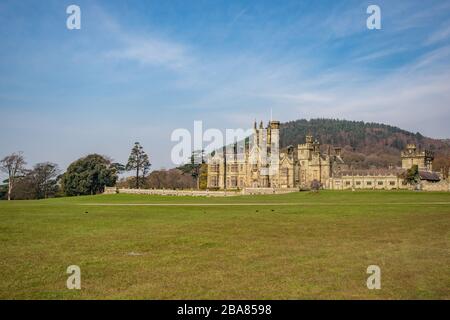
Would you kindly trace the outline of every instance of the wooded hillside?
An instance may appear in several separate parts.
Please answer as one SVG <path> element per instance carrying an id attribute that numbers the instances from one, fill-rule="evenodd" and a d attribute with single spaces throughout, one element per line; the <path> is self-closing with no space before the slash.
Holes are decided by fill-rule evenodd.
<path id="1" fill-rule="evenodd" d="M 372 166 L 383 167 L 401 164 L 400 153 L 408 143 L 415 143 L 419 148 L 432 150 L 435 154 L 434 169 L 439 170 L 443 167 L 448 167 L 450 164 L 450 139 L 440 140 L 426 137 L 419 133 L 414 133 L 403 130 L 397 127 L 376 123 L 367 123 L 360 121 L 353 121 L 333 119 L 314 119 L 308 120 L 302 119 L 281 124 L 280 131 L 280 143 L 282 147 L 304 143 L 306 134 L 311 134 L 321 142 L 324 151 L 329 145 L 342 147 L 344 160 L 355 167 L 364 168 L 368 168 Z"/>

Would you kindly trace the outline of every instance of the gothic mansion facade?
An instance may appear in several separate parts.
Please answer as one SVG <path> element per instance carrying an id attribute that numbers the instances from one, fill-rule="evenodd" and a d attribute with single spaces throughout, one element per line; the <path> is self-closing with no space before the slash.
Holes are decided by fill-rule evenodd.
<path id="1" fill-rule="evenodd" d="M 350 170 L 341 156 L 341 148 L 328 148 L 327 152 L 321 152 L 320 143 L 310 135 L 306 136 L 305 143 L 294 146 L 289 146 L 281 150 L 279 148 L 279 121 L 270 121 L 265 129 L 261 121 L 259 128 L 255 122 L 253 132 L 245 146 L 236 146 L 225 148 L 214 153 L 208 160 L 207 185 L 208 189 L 232 189 L 261 188 L 284 189 L 309 189 L 313 181 L 317 181 L 325 189 L 405 189 L 409 187 L 403 181 L 402 174 L 413 165 L 418 165 L 421 179 L 426 183 L 435 183 L 440 182 L 441 178 L 439 174 L 432 171 L 433 154 L 428 151 L 419 151 L 415 145 L 408 145 L 407 149 L 401 153 L 402 163 L 402 168 L 363 170 Z M 448 188 L 448 184 L 442 188 Z"/>

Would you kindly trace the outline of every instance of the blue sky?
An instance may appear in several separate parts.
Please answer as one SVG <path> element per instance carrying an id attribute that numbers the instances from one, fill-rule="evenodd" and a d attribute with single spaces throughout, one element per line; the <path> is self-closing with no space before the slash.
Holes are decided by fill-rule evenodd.
<path id="1" fill-rule="evenodd" d="M 52 161 L 64 168 L 72 161 L 91 152 L 105 154 L 120 162 L 125 162 L 134 141 L 139 141 L 150 155 L 153 169 L 170 168 L 171 132 L 177 128 L 193 129 L 193 120 L 203 120 L 205 128 L 246 128 L 256 119 L 268 120 L 272 108 L 273 117 L 282 121 L 320 117 L 383 122 L 432 137 L 450 138 L 450 1 L 444 1 L 222 1 L 218 0 L 150 1 L 61 1 L 3 0 L 0 4 L 0 158 L 14 151 L 23 151 L 30 165 L 41 161 Z M 382 30 L 366 29 L 366 8 L 370 3 L 381 6 Z M 66 9 L 71 3 L 81 6 L 81 30 L 68 30 Z"/>

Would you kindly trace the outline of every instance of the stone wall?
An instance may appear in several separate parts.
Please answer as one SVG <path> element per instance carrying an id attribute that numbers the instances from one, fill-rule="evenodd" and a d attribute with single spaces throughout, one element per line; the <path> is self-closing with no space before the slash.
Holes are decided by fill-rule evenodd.
<path id="1" fill-rule="evenodd" d="M 118 193 L 123 194 L 132 194 L 155 195 L 180 196 L 205 196 L 212 197 L 217 196 L 215 197 L 234 196 L 242 194 L 236 191 L 220 191 L 198 190 L 183 190 L 161 189 L 127 189 L 125 188 L 121 189 L 117 189 L 114 187 L 106 187 L 104 194 L 114 194 Z"/>
<path id="2" fill-rule="evenodd" d="M 106 187 L 104 193 L 105 194 L 114 194 L 118 193 L 123 194 L 163 195 L 172 196 L 193 196 L 220 197 L 244 195 L 280 194 L 299 192 L 300 188 L 245 188 L 239 191 L 235 190 L 221 190 L 217 191 L 201 190 L 182 190 L 160 189 L 117 189 L 114 187 Z M 412 190 L 412 187 L 403 185 L 397 181 L 396 185 L 388 185 L 387 183 L 382 186 L 375 185 L 375 181 L 373 181 L 374 188 L 369 188 L 363 183 L 357 185 L 353 180 L 351 185 L 344 185 L 345 179 L 339 179 L 339 185 L 332 184 L 332 181 L 328 181 L 325 189 L 341 190 L 350 189 L 353 187 L 353 189 L 386 189 L 390 190 L 395 189 L 408 189 Z M 427 191 L 450 191 L 450 184 L 449 180 L 444 180 L 434 183 L 423 181 L 421 181 L 420 190 Z M 362 182 L 371 181 L 372 179 L 365 178 Z"/>
<path id="3" fill-rule="evenodd" d="M 133 194 L 156 195 L 181 196 L 197 196 L 216 197 L 235 196 L 240 195 L 263 194 L 281 194 L 293 192 L 297 192 L 300 190 L 297 188 L 246 188 L 240 191 L 232 190 L 223 191 L 225 190 L 214 191 L 204 190 L 182 190 L 160 189 L 117 189 L 114 187 L 106 187 L 104 193 L 105 194 L 114 194 L 118 193 L 123 194 Z"/>
<path id="4" fill-rule="evenodd" d="M 240 192 L 244 195 L 266 194 L 282 194 L 296 192 L 300 192 L 299 188 L 245 188 Z"/>
<path id="5" fill-rule="evenodd" d="M 438 182 L 434 182 L 422 181 L 421 184 L 421 190 L 426 191 L 450 191 L 450 181 L 448 180 L 442 180 Z"/>

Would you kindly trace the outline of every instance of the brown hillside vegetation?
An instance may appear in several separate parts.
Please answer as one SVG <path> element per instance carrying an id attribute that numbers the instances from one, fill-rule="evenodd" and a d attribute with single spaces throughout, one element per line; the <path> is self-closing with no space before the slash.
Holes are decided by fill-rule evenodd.
<path id="1" fill-rule="evenodd" d="M 150 189 L 148 188 L 159 189 L 167 188 L 172 189 L 190 189 L 196 187 L 196 183 L 192 176 L 188 174 L 184 174 L 181 170 L 175 168 L 166 170 L 165 169 L 157 170 L 152 171 L 149 175 L 142 179 L 141 188 Z M 115 185 L 119 188 L 134 188 L 135 184 L 135 177 L 132 176 L 130 177 L 123 178 Z"/>

